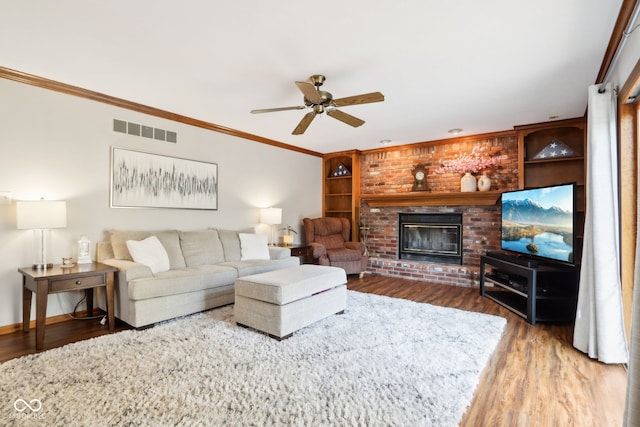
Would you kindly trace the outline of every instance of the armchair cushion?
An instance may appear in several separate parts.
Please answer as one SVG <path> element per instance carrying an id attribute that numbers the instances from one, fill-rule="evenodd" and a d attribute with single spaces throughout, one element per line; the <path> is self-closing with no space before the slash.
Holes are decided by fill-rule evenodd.
<path id="1" fill-rule="evenodd" d="M 339 249 L 334 249 L 326 253 L 331 263 L 339 262 L 358 261 L 362 259 L 362 253 L 356 250 L 344 248 L 337 248 Z"/>
<path id="2" fill-rule="evenodd" d="M 329 235 L 316 235 L 316 242 L 323 245 L 327 250 L 339 249 L 345 247 L 345 242 L 341 235 L 342 234 L 333 234 Z"/>

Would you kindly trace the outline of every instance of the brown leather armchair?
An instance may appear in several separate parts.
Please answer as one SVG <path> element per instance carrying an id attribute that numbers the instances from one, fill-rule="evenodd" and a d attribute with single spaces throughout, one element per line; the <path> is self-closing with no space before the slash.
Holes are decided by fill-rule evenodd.
<path id="1" fill-rule="evenodd" d="M 366 268 L 368 259 L 364 254 L 366 249 L 364 244 L 360 242 L 353 242 L 349 241 L 351 230 L 350 221 L 346 218 L 324 217 L 315 219 L 305 218 L 303 219 L 306 241 L 312 248 L 312 256 L 316 264 L 333 266 L 343 268 L 347 274 L 358 274 L 362 275 Z"/>

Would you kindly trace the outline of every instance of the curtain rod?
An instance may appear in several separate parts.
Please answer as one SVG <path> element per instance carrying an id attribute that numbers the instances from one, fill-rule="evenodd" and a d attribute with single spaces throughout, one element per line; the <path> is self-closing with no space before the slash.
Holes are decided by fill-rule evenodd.
<path id="1" fill-rule="evenodd" d="M 628 38 L 640 25 L 634 27 L 635 22 L 640 12 L 640 1 L 636 1 L 631 17 L 624 32 L 623 31 L 623 36 L 616 50 L 614 55 L 601 84 L 601 86 L 598 90 L 599 93 L 605 93 L 605 87 L 611 75 L 612 70 L 615 68 Z"/>

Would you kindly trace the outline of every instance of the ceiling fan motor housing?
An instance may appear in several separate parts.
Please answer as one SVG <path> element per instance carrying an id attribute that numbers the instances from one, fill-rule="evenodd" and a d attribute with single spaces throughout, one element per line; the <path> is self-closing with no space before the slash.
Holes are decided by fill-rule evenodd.
<path id="1" fill-rule="evenodd" d="M 333 101 L 333 97 L 331 93 L 324 91 L 318 91 L 318 93 L 320 100 L 318 101 L 314 101 L 310 100 L 305 97 L 304 100 L 305 105 L 310 106 L 315 106 L 320 105 L 325 107 L 330 106 L 332 101 Z"/>

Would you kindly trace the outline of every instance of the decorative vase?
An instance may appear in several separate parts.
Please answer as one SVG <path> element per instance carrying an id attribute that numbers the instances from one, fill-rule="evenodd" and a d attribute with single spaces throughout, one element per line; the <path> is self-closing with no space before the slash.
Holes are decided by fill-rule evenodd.
<path id="1" fill-rule="evenodd" d="M 476 191 L 477 187 L 477 183 L 476 178 L 468 172 L 461 178 L 461 192 L 471 192 Z"/>
<path id="2" fill-rule="evenodd" d="M 489 191 L 491 187 L 491 180 L 485 173 L 478 178 L 477 182 L 477 186 L 479 191 Z"/>

